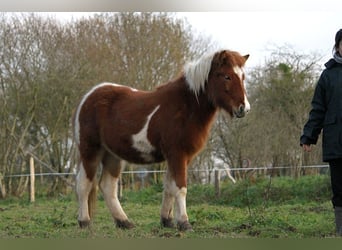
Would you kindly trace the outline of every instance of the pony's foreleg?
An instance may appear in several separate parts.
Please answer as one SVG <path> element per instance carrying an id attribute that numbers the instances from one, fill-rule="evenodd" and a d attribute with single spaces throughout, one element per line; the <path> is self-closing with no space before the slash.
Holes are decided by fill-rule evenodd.
<path id="1" fill-rule="evenodd" d="M 124 229 L 130 229 L 134 227 L 134 224 L 129 221 L 127 216 L 122 208 L 117 194 L 118 192 L 118 179 L 121 169 L 119 161 L 114 161 L 114 159 L 108 159 L 111 157 L 106 157 L 106 159 L 103 163 L 103 167 L 102 174 L 100 182 L 100 188 L 103 193 L 106 204 L 110 210 L 111 214 L 115 221 L 117 226 Z"/>
<path id="2" fill-rule="evenodd" d="M 174 191 L 175 195 L 175 217 L 177 222 L 177 226 L 179 230 L 184 231 L 191 231 L 192 227 L 190 223 L 189 224 L 188 216 L 186 210 L 186 200 L 187 188 L 185 187 L 175 187 Z"/>
<path id="3" fill-rule="evenodd" d="M 82 163 L 80 163 L 79 170 L 76 177 L 76 191 L 78 198 L 79 209 L 78 212 L 78 221 L 81 228 L 83 228 L 89 226 L 90 222 L 90 217 L 88 203 L 89 195 L 94 187 L 93 182 L 88 179 Z"/>
<path id="4" fill-rule="evenodd" d="M 186 210 L 186 193 L 187 195 L 186 181 L 179 181 L 173 177 L 167 174 L 165 179 L 164 186 L 164 193 L 162 206 L 161 217 L 162 225 L 167 226 L 172 220 L 172 207 L 175 200 L 175 221 L 176 219 L 178 229 L 182 231 L 188 231 L 193 230 L 189 222 L 188 217 Z M 180 178 L 183 180 L 186 179 L 186 174 Z"/>

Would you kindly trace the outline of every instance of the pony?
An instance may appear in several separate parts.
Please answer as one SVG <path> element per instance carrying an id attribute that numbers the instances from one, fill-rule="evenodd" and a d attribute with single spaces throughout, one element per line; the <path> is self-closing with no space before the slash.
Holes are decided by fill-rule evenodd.
<path id="1" fill-rule="evenodd" d="M 187 179 L 187 167 L 196 154 L 202 149 L 205 144 L 216 114 L 219 110 L 223 110 L 232 117 L 242 118 L 250 109 L 244 84 L 245 75 L 243 68 L 249 55 L 243 56 L 236 51 L 220 50 L 212 53 L 208 53 L 196 60 L 185 64 L 181 73 L 175 78 L 151 91 L 142 91 L 129 87 L 113 83 L 104 83 L 97 85 L 84 95 L 79 104 L 74 115 L 73 122 L 74 138 L 76 142 L 79 159 L 76 178 L 76 190 L 78 201 L 78 221 L 81 228 L 89 226 L 93 214 L 96 198 L 97 183 L 117 227 L 125 229 L 133 228 L 134 224 L 129 220 L 123 209 L 117 196 L 118 180 L 121 170 L 121 164 L 123 160 L 137 164 L 149 164 L 167 161 L 167 169 L 164 178 L 163 195 L 160 216 L 161 225 L 165 227 L 176 227 L 181 231 L 193 230 L 186 211 Z M 97 169 L 102 163 L 102 169 L 98 183 L 96 179 Z"/>

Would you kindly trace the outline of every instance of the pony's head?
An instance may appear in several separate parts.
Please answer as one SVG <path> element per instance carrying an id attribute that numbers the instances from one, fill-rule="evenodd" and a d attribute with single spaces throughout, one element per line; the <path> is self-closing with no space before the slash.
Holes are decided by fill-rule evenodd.
<path id="1" fill-rule="evenodd" d="M 244 116 L 250 109 L 250 105 L 247 99 L 244 83 L 245 74 L 244 76 L 243 66 L 250 55 L 241 56 L 238 52 L 224 50 L 205 55 L 198 60 L 187 64 L 184 68 L 185 76 L 189 87 L 197 97 L 201 92 L 205 93 L 208 98 L 208 101 L 215 107 L 223 109 L 232 116 L 235 116 L 239 118 Z"/>

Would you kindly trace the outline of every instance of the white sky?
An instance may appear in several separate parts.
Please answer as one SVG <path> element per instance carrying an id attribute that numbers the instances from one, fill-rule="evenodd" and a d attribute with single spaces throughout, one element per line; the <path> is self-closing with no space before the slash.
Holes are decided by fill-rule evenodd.
<path id="1" fill-rule="evenodd" d="M 264 62 L 264 60 L 268 53 L 267 48 L 273 48 L 287 44 L 292 46 L 298 53 L 311 53 L 316 52 L 325 57 L 322 60 L 323 63 L 331 57 L 335 34 L 338 30 L 342 28 L 342 12 L 314 11 L 254 11 L 252 12 L 208 12 L 196 13 L 192 12 L 179 14 L 186 17 L 191 25 L 196 28 L 199 32 L 203 32 L 207 35 L 211 36 L 213 40 L 218 42 L 222 47 L 238 51 L 244 54 L 249 53 L 251 56 L 248 63 L 253 66 Z"/>
<path id="2" fill-rule="evenodd" d="M 179 12 L 176 16 L 185 17 L 190 24 L 197 32 L 210 37 L 213 41 L 217 42 L 220 47 L 238 51 L 242 54 L 250 54 L 249 60 L 246 66 L 251 67 L 264 63 L 265 59 L 269 54 L 269 48 L 273 49 L 277 46 L 290 45 L 299 53 L 318 53 L 323 56 L 322 64 L 331 57 L 335 34 L 338 29 L 342 28 L 342 16 L 341 12 L 335 11 L 253 11 L 249 12 L 243 11 L 229 11 L 227 12 Z M 89 12 L 55 12 L 49 14 L 63 20 L 66 20 L 94 14 Z"/>

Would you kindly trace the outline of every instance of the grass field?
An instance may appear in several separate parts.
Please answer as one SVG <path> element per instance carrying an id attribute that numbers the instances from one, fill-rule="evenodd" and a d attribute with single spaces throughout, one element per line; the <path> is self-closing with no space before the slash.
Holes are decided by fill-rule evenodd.
<path id="1" fill-rule="evenodd" d="M 298 179 L 284 178 L 260 179 L 253 183 L 246 181 L 241 181 L 236 184 L 223 183 L 220 197 L 215 197 L 213 186 L 189 185 L 187 203 L 189 217 L 195 232 L 180 232 L 175 229 L 166 229 L 161 227 L 159 223 L 159 213 L 162 195 L 162 186 L 156 185 L 137 192 L 125 191 L 122 200 L 122 205 L 131 220 L 135 223 L 136 227 L 131 230 L 123 230 L 116 228 L 100 194 L 95 219 L 89 229 L 79 229 L 77 221 L 77 206 L 75 194 L 65 196 L 60 194 L 53 198 L 38 196 L 35 203 L 31 204 L 26 198 L 22 199 L 12 198 L 0 201 L 0 238 L 53 238 L 57 239 L 76 238 L 181 238 L 310 238 L 326 238 L 335 237 L 333 212 L 330 200 L 330 184 L 328 176 L 320 176 L 302 177 Z"/>

